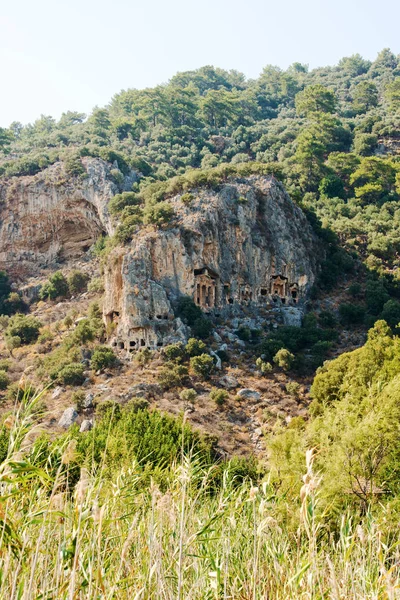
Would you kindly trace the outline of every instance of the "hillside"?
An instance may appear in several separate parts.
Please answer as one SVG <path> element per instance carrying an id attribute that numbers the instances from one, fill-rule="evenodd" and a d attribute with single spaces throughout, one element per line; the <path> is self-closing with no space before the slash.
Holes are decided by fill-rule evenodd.
<path id="1" fill-rule="evenodd" d="M 337 66 L 311 70 L 297 62 L 285 71 L 268 65 L 257 80 L 246 80 L 242 73 L 209 67 L 175 75 L 167 84 L 151 89 L 122 91 L 89 116 L 69 111 L 57 121 L 45 115 L 30 125 L 15 123 L 0 131 L 0 443 L 1 511 L 0 596 L 10 598 L 304 598 L 397 598 L 400 582 L 398 555 L 399 480 L 398 467 L 398 368 L 400 357 L 400 59 L 385 48 L 372 63 L 357 55 L 342 59 Z"/>

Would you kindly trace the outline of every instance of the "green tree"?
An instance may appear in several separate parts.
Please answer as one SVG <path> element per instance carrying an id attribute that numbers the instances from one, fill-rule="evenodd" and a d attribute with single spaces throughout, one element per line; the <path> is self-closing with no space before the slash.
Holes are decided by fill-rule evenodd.
<path id="1" fill-rule="evenodd" d="M 319 83 L 315 85 L 310 85 L 296 95 L 295 102 L 297 114 L 301 116 L 304 115 L 308 117 L 312 116 L 313 113 L 334 113 L 336 106 L 335 93 Z"/>
<path id="2" fill-rule="evenodd" d="M 361 112 L 365 112 L 369 110 L 373 107 L 377 106 L 378 102 L 378 90 L 375 84 L 371 81 L 362 81 L 357 85 L 353 94 L 354 105 L 357 110 Z"/>

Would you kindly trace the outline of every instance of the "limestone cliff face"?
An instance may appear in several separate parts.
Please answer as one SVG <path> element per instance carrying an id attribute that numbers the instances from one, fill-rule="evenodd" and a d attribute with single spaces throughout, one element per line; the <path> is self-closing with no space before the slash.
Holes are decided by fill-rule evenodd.
<path id="1" fill-rule="evenodd" d="M 105 319 L 114 331 L 114 344 L 131 351 L 144 346 L 161 346 L 176 339 L 184 339 L 187 333 L 180 319 L 174 319 L 174 309 L 180 296 L 189 296 L 207 312 L 228 314 L 236 310 L 270 306 L 295 305 L 300 308 L 315 279 L 321 248 L 303 212 L 293 203 L 281 184 L 273 178 L 257 176 L 235 181 L 225 185 L 217 192 L 202 190 L 193 192 L 194 199 L 188 204 L 184 204 L 179 195 L 172 199 L 176 214 L 174 223 L 165 229 L 142 228 L 128 247 L 116 249 L 111 255 L 106 271 Z"/>
<path id="2" fill-rule="evenodd" d="M 73 177 L 67 175 L 61 163 L 57 163 L 34 176 L 14 178 L 0 183 L 0 268 L 12 273 L 25 274 L 33 274 L 38 267 L 49 266 L 57 260 L 78 256 L 92 244 L 101 232 L 112 233 L 112 226 L 107 207 L 108 202 L 119 190 L 110 175 L 110 170 L 114 167 L 97 158 L 84 158 L 83 162 L 86 172 L 83 176 Z M 136 177 L 133 172 L 125 180 L 123 187 L 129 190 Z"/>

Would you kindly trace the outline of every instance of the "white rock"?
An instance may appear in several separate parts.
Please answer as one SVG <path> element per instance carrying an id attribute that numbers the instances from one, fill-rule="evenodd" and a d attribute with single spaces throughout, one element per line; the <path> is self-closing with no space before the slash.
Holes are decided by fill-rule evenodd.
<path id="1" fill-rule="evenodd" d="M 260 393 L 254 390 L 253 390 L 245 388 L 238 391 L 238 395 L 243 398 L 245 399 L 254 400 L 259 400 L 261 397 Z"/>
<path id="2" fill-rule="evenodd" d="M 74 407 L 68 407 L 64 412 L 58 423 L 59 426 L 64 428 L 67 429 L 75 422 L 78 417 L 78 413 Z"/>

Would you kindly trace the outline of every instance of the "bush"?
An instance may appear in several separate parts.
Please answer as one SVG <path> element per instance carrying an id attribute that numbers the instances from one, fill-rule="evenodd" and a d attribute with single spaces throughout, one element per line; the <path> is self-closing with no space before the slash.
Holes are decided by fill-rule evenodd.
<path id="1" fill-rule="evenodd" d="M 213 326 L 211 320 L 203 316 L 197 319 L 196 319 L 192 327 L 192 331 L 195 336 L 204 339 L 208 338 L 213 330 Z"/>
<path id="2" fill-rule="evenodd" d="M 90 281 L 87 287 L 87 288 L 89 292 L 102 293 L 104 292 L 104 283 L 103 278 L 99 277 L 95 277 L 90 280 Z"/>
<path id="3" fill-rule="evenodd" d="M 167 224 L 171 222 L 175 214 L 174 208 L 170 203 L 166 202 L 159 202 L 153 206 L 147 207 L 144 214 L 144 219 L 145 223 L 149 224 L 153 224 L 159 227 L 163 225 Z"/>
<path id="4" fill-rule="evenodd" d="M 48 282 L 44 284 L 40 291 L 40 297 L 43 301 L 48 299 L 53 300 L 57 298 L 63 298 L 67 296 L 69 291 L 69 286 L 67 281 L 64 275 L 60 271 L 56 271 L 49 279 Z"/>
<path id="5" fill-rule="evenodd" d="M 282 348 L 276 354 L 273 359 L 274 363 L 283 370 L 286 371 L 290 370 L 293 364 L 295 357 L 288 349 Z"/>
<path id="6" fill-rule="evenodd" d="M 180 199 L 185 204 L 189 204 L 193 201 L 194 197 L 195 196 L 191 193 L 186 193 L 182 195 Z"/>
<path id="7" fill-rule="evenodd" d="M 206 352 L 206 344 L 201 340 L 194 338 L 190 338 L 187 343 L 185 347 L 185 350 L 189 357 L 198 356 Z"/>
<path id="8" fill-rule="evenodd" d="M 85 291 L 87 288 L 89 277 L 88 275 L 77 270 L 73 270 L 69 275 L 67 280 L 68 284 L 69 292 L 72 294 L 78 294 Z"/>
<path id="9" fill-rule="evenodd" d="M 365 308 L 361 305 L 342 303 L 339 307 L 339 311 L 340 319 L 341 323 L 346 326 L 350 326 L 360 324 L 363 322 L 365 315 Z"/>
<path id="10" fill-rule="evenodd" d="M 85 399 L 85 394 L 83 391 L 79 390 L 72 393 L 71 398 L 71 402 L 76 408 L 77 412 L 81 412 L 83 409 L 83 407 Z"/>
<path id="11" fill-rule="evenodd" d="M 6 390 L 10 383 L 10 380 L 5 370 L 0 370 L 0 390 L 4 391 L 5 390 Z"/>
<path id="12" fill-rule="evenodd" d="M 292 382 L 288 382 L 286 385 L 286 390 L 291 396 L 298 397 L 300 390 L 301 385 L 297 382 L 293 381 Z"/>
<path id="13" fill-rule="evenodd" d="M 13 338 L 19 338 L 20 342 L 20 345 L 26 345 L 35 342 L 39 335 L 39 331 L 43 324 L 36 318 L 31 316 L 28 316 L 18 313 L 10 318 L 5 334 L 7 342 Z"/>
<path id="14" fill-rule="evenodd" d="M 210 391 L 210 399 L 214 401 L 217 406 L 222 406 L 225 402 L 229 396 L 228 392 L 226 390 L 213 388 L 215 389 Z"/>
<path id="15" fill-rule="evenodd" d="M 192 326 L 195 322 L 195 321 L 203 317 L 203 313 L 199 306 L 197 306 L 191 298 L 187 296 L 182 296 L 178 302 L 177 310 L 177 314 L 187 325 Z"/>
<path id="16" fill-rule="evenodd" d="M 109 368 L 113 368 L 117 366 L 119 361 L 113 350 L 109 347 L 105 346 L 98 346 L 94 351 L 91 358 L 91 366 L 94 371 L 102 370 Z"/>
<path id="17" fill-rule="evenodd" d="M 256 365 L 259 369 L 263 375 L 265 375 L 272 372 L 273 368 L 270 362 L 266 362 L 264 361 L 260 358 L 259 357 L 256 361 Z"/>
<path id="18" fill-rule="evenodd" d="M 163 353 L 167 359 L 167 360 L 171 361 L 180 362 L 184 357 L 184 348 L 182 342 L 177 343 L 166 346 L 163 350 Z"/>
<path id="19" fill-rule="evenodd" d="M 17 401 L 26 403 L 37 394 L 37 390 L 31 383 L 26 381 L 24 382 L 20 381 L 9 385 L 6 396 L 8 400 L 13 402 Z"/>
<path id="20" fill-rule="evenodd" d="M 153 356 L 153 352 L 148 348 L 143 348 L 136 353 L 135 358 L 136 362 L 142 367 L 146 366 L 151 360 Z"/>
<path id="21" fill-rule="evenodd" d="M 26 305 L 19 293 L 15 292 L 11 292 L 8 297 L 4 303 L 4 309 L 7 314 L 13 314 L 16 312 L 21 312 L 26 310 Z"/>
<path id="22" fill-rule="evenodd" d="M 197 393 L 194 389 L 190 388 L 189 389 L 185 389 L 181 391 L 179 395 L 181 400 L 187 403 L 194 404 L 197 397 Z"/>
<path id="23" fill-rule="evenodd" d="M 190 360 L 190 366 L 193 372 L 197 375 L 204 379 L 209 379 L 213 371 L 215 366 L 213 358 L 207 354 L 200 354 L 202 355 L 192 357 Z"/>
<path id="24" fill-rule="evenodd" d="M 86 318 L 79 321 L 75 329 L 69 336 L 67 341 L 67 345 L 72 346 L 70 347 L 85 344 L 94 340 L 95 336 L 91 322 L 89 319 Z"/>
<path id="25" fill-rule="evenodd" d="M 74 386 L 77 385 L 82 385 L 85 379 L 84 372 L 84 366 L 80 363 L 70 363 L 59 370 L 58 375 L 58 380 L 61 384 Z"/>
<path id="26" fill-rule="evenodd" d="M 183 365 L 172 362 L 167 362 L 164 366 L 160 371 L 158 379 L 160 384 L 164 389 L 168 389 L 181 386 L 188 377 L 188 369 Z"/>

